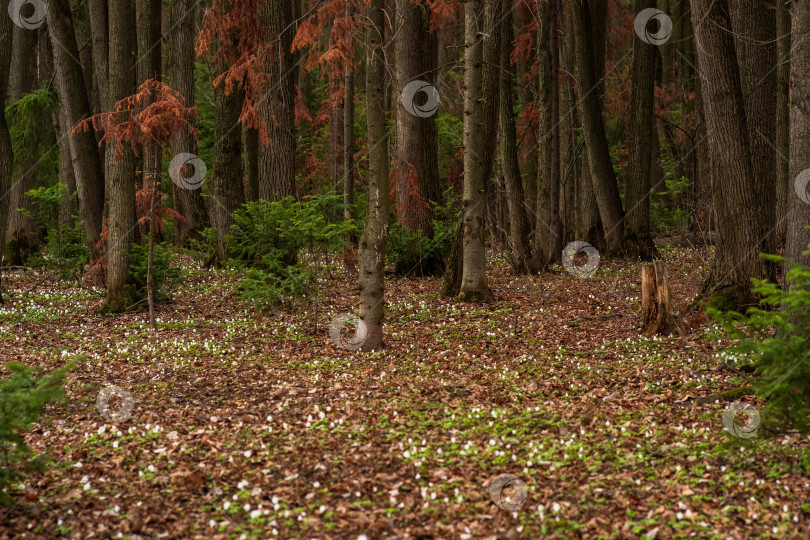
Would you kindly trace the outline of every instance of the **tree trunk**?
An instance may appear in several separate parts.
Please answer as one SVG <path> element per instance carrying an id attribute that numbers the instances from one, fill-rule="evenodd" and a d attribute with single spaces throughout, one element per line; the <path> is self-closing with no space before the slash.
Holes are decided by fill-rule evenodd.
<path id="1" fill-rule="evenodd" d="M 415 3 L 410 0 L 396 0 L 396 25 L 395 50 L 397 93 L 396 128 L 396 188 L 398 221 L 409 231 L 420 231 L 425 238 L 433 238 L 433 204 L 441 201 L 438 165 L 438 138 L 435 119 L 438 106 L 435 71 L 437 62 L 438 44 L 435 33 L 430 31 L 429 10 L 424 4 Z M 419 264 L 426 273 L 431 273 L 439 266 L 434 264 Z M 419 92 L 411 92 L 411 88 L 420 88 L 420 82 L 429 85 Z"/>
<path id="2" fill-rule="evenodd" d="M 464 117 L 463 115 L 464 161 L 463 212 L 464 218 L 463 269 L 459 301 L 480 302 L 488 301 L 491 297 L 486 274 L 486 254 L 484 220 L 485 198 L 485 182 L 489 174 L 485 167 L 484 158 L 486 154 L 485 147 L 492 134 L 486 132 L 487 122 L 483 105 L 484 96 L 483 63 L 483 32 L 484 8 L 482 0 L 469 0 L 464 4 L 465 22 Z"/>
<path id="3" fill-rule="evenodd" d="M 515 69 L 510 60 L 514 35 L 511 17 L 506 17 L 501 27 L 500 77 L 499 104 L 501 127 L 500 147 L 501 165 L 503 171 L 509 216 L 511 261 L 514 272 L 524 274 L 528 272 L 530 259 L 529 246 L 529 223 L 517 152 L 516 129 L 513 96 L 515 80 Z"/>
<path id="4" fill-rule="evenodd" d="M 74 59 L 78 57 L 78 53 L 69 0 L 48 0 L 47 7 L 48 28 L 54 42 L 53 51 L 55 59 L 57 83 L 60 99 L 67 123 L 67 131 L 92 114 L 82 66 L 76 63 Z M 104 166 L 97 148 L 96 137 L 92 131 L 83 131 L 69 136 L 69 149 L 78 192 L 79 205 L 82 214 L 87 242 L 93 254 L 98 255 L 98 243 L 101 231 L 105 197 L 105 185 Z M 94 49 L 94 55 L 100 54 L 102 50 L 106 53 L 106 48 Z M 101 75 L 96 74 L 99 79 L 99 90 L 105 92 L 101 87 Z M 95 27 L 92 34 L 97 34 Z"/>
<path id="5" fill-rule="evenodd" d="M 718 242 L 708 277 L 702 288 L 702 297 L 714 296 L 712 304 L 721 309 L 735 309 L 752 300 L 750 277 L 766 277 L 764 265 L 758 256 L 764 245 L 760 241 L 758 220 L 766 220 L 756 210 L 755 189 L 739 72 L 735 53 L 727 0 L 692 0 L 692 18 L 700 67 L 701 83 L 711 158 L 711 182 L 713 199 L 717 217 Z"/>
<path id="6" fill-rule="evenodd" d="M 77 188 L 70 148 L 70 131 L 71 127 L 67 120 L 66 112 L 64 108 L 54 114 L 54 120 L 57 130 L 57 134 L 59 154 L 59 182 L 65 187 L 65 198 L 63 199 L 58 220 L 59 225 L 64 225 L 68 227 L 73 228 L 75 224 L 74 216 L 78 215 L 78 209 L 75 203 L 75 195 Z"/>
<path id="7" fill-rule="evenodd" d="M 10 188 L 13 164 L 13 152 L 9 130 L 6 121 L 5 114 L 0 114 L 0 192 L 7 194 Z M 0 16 L 0 88 L 6 89 L 8 85 L 11 58 L 12 54 L 13 34 L 11 17 Z M 5 238 L 9 209 L 9 200 L 3 196 L 0 200 L 0 245 L 5 245 Z M 5 111 L 6 103 L 6 91 L 0 91 L 0 111 Z M 3 303 L 2 290 L 0 288 L 0 303 Z"/>
<path id="8" fill-rule="evenodd" d="M 775 235 L 775 253 L 781 253 L 785 246 L 787 227 L 788 203 L 794 191 L 790 176 L 790 141 L 789 137 L 790 129 L 790 106 L 789 102 L 790 86 L 791 15 L 783 1 L 778 1 L 776 14 L 777 58 L 776 132 L 775 146 L 776 158 L 776 213 L 777 219 Z"/>
<path id="9" fill-rule="evenodd" d="M 354 66 L 350 65 L 345 68 L 344 87 L 344 100 L 343 173 L 343 189 L 344 219 L 349 220 L 355 218 L 353 209 L 354 203 L 354 145 Z M 349 1 L 346 5 L 346 16 L 351 16 L 353 12 L 353 5 Z M 353 250 L 354 235 L 350 233 L 348 240 Z"/>
<path id="10" fill-rule="evenodd" d="M 172 87 L 185 98 L 185 107 L 191 107 L 195 104 L 194 80 L 195 54 L 194 50 L 195 36 L 195 18 L 197 11 L 197 3 L 177 1 L 173 3 L 169 9 L 169 20 L 170 30 L 168 38 L 169 63 L 168 80 Z M 206 208 L 201 189 L 188 190 L 174 184 L 174 192 L 177 210 L 186 219 L 178 224 L 178 245 L 183 245 L 189 237 L 200 231 L 206 225 Z M 177 155 L 182 153 L 197 154 L 197 143 L 188 131 L 181 131 L 175 135 L 172 141 L 172 154 Z"/>
<path id="11" fill-rule="evenodd" d="M 787 232 L 786 258 L 810 267 L 810 256 L 804 254 L 810 244 L 810 230 L 806 229 L 810 221 L 810 155 L 810 58 L 805 47 L 794 47 L 791 52 L 790 64 L 791 82 L 790 107 L 790 165 L 791 191 L 788 196 L 790 213 Z M 792 26 L 795 43 L 810 34 L 810 3 L 797 1 L 793 3 L 792 10 L 793 19 Z"/>
<path id="12" fill-rule="evenodd" d="M 259 171 L 258 167 L 259 151 L 259 134 L 258 129 L 244 127 L 244 134 L 245 180 L 245 198 L 247 202 L 259 201 Z"/>
<path id="13" fill-rule="evenodd" d="M 216 119 L 215 132 L 214 163 L 211 187 L 210 213 L 212 226 L 217 230 L 217 260 L 221 262 L 227 259 L 225 236 L 230 234 L 230 227 L 234 224 L 233 214 L 245 201 L 242 187 L 241 132 L 232 127 L 238 123 L 244 98 L 243 91 L 235 87 L 230 95 L 226 95 L 224 89 L 226 83 L 222 82 L 214 89 Z"/>
<path id="14" fill-rule="evenodd" d="M 363 234 L 359 244 L 360 318 L 367 328 L 366 338 L 361 347 L 364 351 L 377 350 L 383 346 L 382 333 L 382 323 L 384 312 L 384 267 L 390 215 L 388 139 L 386 124 L 387 113 L 386 108 L 385 74 L 386 64 L 383 52 L 385 15 L 384 10 L 385 0 L 370 0 L 366 10 L 368 22 L 366 76 L 366 111 L 368 131 L 369 163 L 368 214 Z"/>
<path id="15" fill-rule="evenodd" d="M 654 119 L 654 90 L 657 52 L 656 46 L 642 41 L 637 35 L 634 36 L 628 148 L 628 161 L 626 169 L 627 192 L 626 196 L 627 218 L 626 245 L 629 256 L 640 257 L 642 261 L 651 261 L 657 254 L 650 228 L 650 204 L 651 172 L 653 156 L 652 147 L 652 130 L 657 129 Z M 636 12 L 655 7 L 656 0 L 641 0 L 636 3 Z"/>
<path id="16" fill-rule="evenodd" d="M 538 25 L 538 48 L 539 89 L 538 93 L 539 141 L 537 219 L 535 230 L 532 267 L 534 271 L 545 270 L 552 262 L 561 262 L 562 250 L 562 226 L 560 218 L 560 142 L 559 119 L 559 87 L 558 83 L 559 61 L 558 36 L 558 2 L 554 0 L 540 2 L 540 11 Z"/>
<path id="17" fill-rule="evenodd" d="M 573 0 L 572 7 L 573 20 L 576 37 L 576 52 L 584 137 L 594 194 L 605 233 L 605 238 L 608 252 L 617 253 L 621 251 L 624 229 L 622 204 L 608 146 L 599 97 L 599 89 L 603 84 L 597 77 L 597 69 L 595 65 L 595 56 L 589 44 L 593 42 L 594 28 L 592 23 L 588 0 Z"/>
<path id="18" fill-rule="evenodd" d="M 292 14 L 290 2 L 271 2 L 268 8 L 263 10 L 273 36 L 278 36 L 278 49 L 274 51 L 273 59 L 267 67 L 272 90 L 258 108 L 259 119 L 261 123 L 262 142 L 259 158 L 260 198 L 269 201 L 277 201 L 289 196 L 296 196 L 295 176 L 296 138 L 294 118 L 294 105 L 295 93 L 291 49 L 292 40 L 295 29 L 292 23 Z"/>
<path id="19" fill-rule="evenodd" d="M 129 258 L 128 253 L 133 242 L 136 223 L 135 206 L 135 157 L 130 145 L 126 142 L 117 157 L 115 140 L 111 140 L 107 147 L 107 188 L 109 211 L 109 235 L 107 245 L 107 262 L 108 272 L 106 309 L 113 311 L 124 310 L 131 305 L 125 287 L 130 278 Z M 135 74 L 132 68 L 136 61 L 135 16 L 130 3 L 110 0 L 108 7 L 109 23 L 109 100 L 114 103 L 135 93 Z"/>
<path id="20" fill-rule="evenodd" d="M 683 331 L 672 313 L 673 303 L 670 296 L 669 283 L 665 264 L 659 260 L 653 263 L 643 264 L 641 268 L 642 284 L 642 331 L 645 336 L 650 337 L 656 334 L 671 334 L 676 333 L 683 336 Z"/>
<path id="21" fill-rule="evenodd" d="M 766 253 L 775 253 L 776 197 L 776 155 L 773 144 L 776 140 L 777 97 L 776 16 L 775 0 L 733 0 L 733 28 L 736 37 L 736 51 L 741 77 L 741 83 L 753 176 L 753 189 L 759 210 L 756 222 L 758 226 L 757 236 L 761 239 L 761 250 Z"/>

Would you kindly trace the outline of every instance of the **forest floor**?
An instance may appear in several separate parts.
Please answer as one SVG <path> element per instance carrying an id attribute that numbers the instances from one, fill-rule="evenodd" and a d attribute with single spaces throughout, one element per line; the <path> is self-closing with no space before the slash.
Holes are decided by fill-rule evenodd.
<path id="1" fill-rule="evenodd" d="M 7 276 L 13 299 L 0 309 L 0 352 L 2 359 L 56 368 L 75 358 L 78 367 L 67 378 L 68 403 L 52 406 L 27 438 L 32 449 L 52 455 L 53 468 L 33 475 L 11 491 L 19 503 L 0 510 L 0 538 L 292 538 L 536 538 L 540 536 L 627 538 L 648 537 L 789 538 L 810 535 L 810 462 L 807 439 L 793 433 L 747 439 L 730 436 L 720 419 L 728 402 L 696 399 L 741 386 L 744 375 L 730 367 L 724 344 L 710 337 L 708 325 L 694 317 L 685 337 L 640 337 L 640 272 L 637 264 L 604 260 L 595 277 L 580 279 L 561 271 L 536 277 L 513 277 L 501 261 L 490 264 L 495 303 L 464 306 L 439 296 L 440 279 L 389 279 L 385 351 L 370 354 L 343 350 L 328 337 L 328 324 L 337 314 L 356 312 L 357 294 L 351 278 L 339 265 L 321 284 L 320 303 L 262 314 L 234 294 L 237 278 L 226 270 L 207 270 L 188 264 L 188 274 L 169 301 L 158 304 L 158 335 L 150 332 L 145 312 L 108 316 L 98 315 L 99 293 L 42 280 L 45 274 L 28 271 Z M 696 296 L 710 254 L 705 250 L 665 250 L 676 304 L 682 308 Z M 100 390 L 109 383 L 128 390 L 135 401 L 130 419 L 116 424 L 104 419 L 95 405 Z M 500 474 L 513 474 L 528 485 L 525 503 L 513 513 L 498 507 L 489 496 L 489 483 Z"/>

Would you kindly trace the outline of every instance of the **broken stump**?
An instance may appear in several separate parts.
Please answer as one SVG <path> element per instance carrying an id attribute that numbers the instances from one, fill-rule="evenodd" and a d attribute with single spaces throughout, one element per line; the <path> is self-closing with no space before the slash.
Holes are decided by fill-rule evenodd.
<path id="1" fill-rule="evenodd" d="M 680 325 L 672 313 L 672 305 L 665 263 L 659 261 L 642 264 L 641 272 L 642 282 L 642 333 L 649 337 L 656 334 L 674 334 L 683 335 L 683 331 Z"/>

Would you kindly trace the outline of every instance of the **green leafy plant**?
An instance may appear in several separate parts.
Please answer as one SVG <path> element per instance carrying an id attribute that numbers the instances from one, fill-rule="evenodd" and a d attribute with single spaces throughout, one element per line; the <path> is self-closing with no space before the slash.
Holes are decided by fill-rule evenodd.
<path id="1" fill-rule="evenodd" d="M 172 265 L 174 255 L 170 248 L 163 244 L 154 245 L 154 256 L 153 267 L 155 299 L 157 301 L 168 298 L 171 285 L 182 276 L 180 269 Z M 139 302 L 147 298 L 148 248 L 138 244 L 133 244 L 129 253 L 131 283 L 127 285 L 128 292 L 133 300 Z"/>
<path id="2" fill-rule="evenodd" d="M 763 417 L 766 426 L 776 429 L 790 425 L 804 433 L 810 432 L 810 267 L 786 261 L 782 256 L 762 255 L 766 260 L 788 264 L 787 280 L 790 285 L 788 290 L 784 290 L 777 284 L 754 279 L 754 291 L 761 296 L 760 307 L 750 308 L 744 315 L 736 312 L 722 313 L 716 310 L 708 310 L 714 318 L 722 323 L 727 333 L 738 340 L 731 350 L 751 359 L 758 376 L 753 382 L 754 391 L 767 402 Z"/>
<path id="3" fill-rule="evenodd" d="M 64 380 L 67 372 L 74 368 L 73 363 L 39 377 L 34 369 L 18 363 L 7 363 L 5 367 L 11 373 L 11 377 L 0 383 L 0 461 L 0 504 L 10 505 L 13 501 L 6 491 L 7 487 L 23 477 L 24 472 L 43 469 L 45 465 L 43 455 L 36 456 L 27 446 L 22 436 L 40 416 L 45 405 L 53 401 L 64 401 Z"/>
<path id="4" fill-rule="evenodd" d="M 344 246 L 347 234 L 356 230 L 356 226 L 352 220 L 345 220 L 332 223 L 328 222 L 328 216 L 342 215 L 334 210 L 340 203 L 337 195 L 330 194 L 317 197 L 310 197 L 300 204 L 292 196 L 277 202 L 258 201 L 249 203 L 234 214 L 235 223 L 225 241 L 232 264 L 246 271 L 246 276 L 239 289 L 243 296 L 252 300 L 260 307 L 265 308 L 278 304 L 283 298 L 306 293 L 311 286 L 314 276 L 310 266 L 299 261 L 299 252 L 307 248 L 314 252 L 315 248 L 334 249 Z"/>

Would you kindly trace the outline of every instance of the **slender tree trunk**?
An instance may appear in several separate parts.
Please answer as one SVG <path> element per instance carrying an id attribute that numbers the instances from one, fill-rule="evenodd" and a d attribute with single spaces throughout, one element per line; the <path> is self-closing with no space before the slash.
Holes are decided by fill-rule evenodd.
<path id="1" fill-rule="evenodd" d="M 485 198 L 485 181 L 489 174 L 484 162 L 486 144 L 492 134 L 487 132 L 487 121 L 483 105 L 484 93 L 483 66 L 483 35 L 484 6 L 482 0 L 469 0 L 464 4 L 465 24 L 464 116 L 463 114 L 464 160 L 463 216 L 464 221 L 463 270 L 459 299 L 463 301 L 479 302 L 488 301 L 491 297 L 486 274 L 486 254 L 484 220 Z"/>
<path id="2" fill-rule="evenodd" d="M 386 127 L 385 69 L 386 65 L 383 49 L 385 16 L 384 11 L 385 0 L 369 0 L 366 11 L 369 26 L 367 32 L 366 92 L 369 159 L 368 215 L 363 234 L 359 244 L 360 318 L 367 328 L 366 338 L 362 345 L 364 351 L 376 350 L 382 347 L 382 323 L 384 311 L 384 275 L 385 255 L 390 216 L 388 138 Z"/>
<path id="3" fill-rule="evenodd" d="M 92 115 L 82 66 L 74 61 L 78 54 L 70 8 L 69 0 L 48 0 L 47 7 L 48 28 L 54 43 L 53 49 L 55 60 L 57 85 L 62 106 L 67 122 L 66 131 L 70 130 L 80 122 Z M 105 185 L 104 166 L 97 148 L 95 134 L 89 130 L 69 135 L 69 150 L 78 191 L 79 206 L 82 214 L 87 242 L 94 255 L 98 254 L 98 243 L 101 231 L 105 197 Z M 94 56 L 106 52 L 106 48 L 94 49 Z M 97 75 L 99 79 L 99 90 L 106 94 L 106 89 L 101 87 L 102 75 Z M 94 37 L 99 33 L 93 28 Z M 97 61 L 97 67 L 104 62 Z"/>
<path id="4" fill-rule="evenodd" d="M 501 166 L 503 171 L 509 216 L 510 236 L 510 248 L 513 268 L 516 273 L 523 274 L 528 273 L 530 260 L 529 245 L 529 223 L 517 152 L 516 129 L 513 96 L 515 80 L 515 69 L 510 60 L 514 35 L 511 17 L 507 17 L 503 22 L 501 28 L 500 77 L 499 102 L 501 126 L 500 148 Z"/>
<path id="5" fill-rule="evenodd" d="M 233 213 L 245 202 L 242 184 L 241 135 L 240 131 L 232 128 L 238 121 L 244 99 L 244 92 L 235 88 L 229 96 L 224 93 L 224 82 L 214 88 L 216 115 L 214 159 L 210 209 L 212 224 L 217 231 L 217 260 L 221 262 L 227 259 L 225 236 L 230 234 L 230 227 L 234 224 Z"/>
<path id="6" fill-rule="evenodd" d="M 560 176 L 559 97 L 558 73 L 559 69 L 558 30 L 558 2 L 554 0 L 546 0 L 539 4 L 538 39 L 538 78 L 539 154 L 537 214 L 537 221 L 535 230 L 532 267 L 534 271 L 545 270 L 551 263 L 561 261 L 562 252 L 562 227 L 559 210 Z"/>
<path id="7" fill-rule="evenodd" d="M 783 1 L 779 0 L 777 4 L 776 20 L 777 48 L 777 64 L 776 127 L 775 151 L 776 155 L 776 215 L 777 219 L 775 235 L 775 252 L 780 254 L 785 247 L 787 227 L 788 202 L 793 192 L 793 188 L 789 173 L 790 169 L 790 105 L 789 101 L 790 87 L 791 15 Z"/>
<path id="8" fill-rule="evenodd" d="M 291 46 L 294 30 L 290 2 L 272 2 L 264 12 L 272 34 L 279 38 L 273 61 L 267 65 L 270 84 L 274 85 L 273 90 L 259 106 L 258 114 L 261 123 L 262 139 L 266 144 L 261 145 L 259 159 L 260 197 L 268 201 L 277 201 L 289 196 L 296 196 L 295 176 L 296 138 L 294 116 L 295 81 L 292 66 Z"/>
<path id="9" fill-rule="evenodd" d="M 136 0 L 136 16 L 138 51 L 138 58 L 136 68 L 138 86 L 150 79 L 160 80 L 162 73 L 161 53 L 162 49 L 161 26 L 161 0 Z M 143 151 L 143 189 L 151 182 L 159 182 L 161 174 L 162 159 L 162 147 L 155 141 L 148 142 Z"/>
<path id="10" fill-rule="evenodd" d="M 787 232 L 786 257 L 790 260 L 806 265 L 810 265 L 810 256 L 804 254 L 810 247 L 810 230 L 806 229 L 810 221 L 810 164 L 810 57 L 805 46 L 797 47 L 799 40 L 806 39 L 810 31 L 810 4 L 803 1 L 795 1 L 792 6 L 792 31 L 794 43 L 790 59 L 791 92 L 790 97 L 790 165 L 791 191 L 788 196 L 790 213 Z"/>
<path id="11" fill-rule="evenodd" d="M 764 246 L 759 235 L 758 221 L 767 219 L 759 214 L 755 201 L 755 190 L 740 78 L 734 46 L 727 0 L 692 0 L 692 16 L 699 61 L 708 137 L 712 159 L 712 194 L 717 216 L 718 241 L 708 277 L 702 288 L 702 297 L 714 296 L 713 303 L 721 309 L 737 308 L 751 300 L 751 277 L 766 277 L 764 265 L 758 256 Z"/>
<path id="12" fill-rule="evenodd" d="M 630 119 L 628 149 L 628 161 L 626 170 L 627 192 L 626 197 L 627 217 L 626 247 L 630 256 L 640 257 L 642 261 L 652 261 L 657 254 L 650 228 L 650 201 L 652 153 L 652 130 L 657 129 L 654 120 L 654 90 L 657 52 L 655 46 L 642 41 L 638 36 L 634 36 L 633 48 L 632 83 L 630 102 Z M 636 12 L 655 7 L 656 0 L 639 0 L 636 4 Z"/>
<path id="13" fill-rule="evenodd" d="M 438 44 L 435 33 L 430 31 L 429 10 L 425 4 L 415 3 L 410 0 L 396 0 L 396 27 L 395 48 L 397 92 L 396 129 L 396 151 L 397 167 L 395 171 L 398 221 L 408 230 L 421 232 L 424 237 L 433 238 L 433 203 L 442 201 L 438 169 L 438 137 L 435 123 L 436 113 L 430 106 L 435 93 Z M 428 84 L 422 92 L 403 94 L 408 84 L 417 85 L 416 80 Z M 428 273 L 433 273 L 435 265 L 426 263 L 421 266 Z M 424 106 L 424 110 L 414 109 L 408 110 L 404 101 L 409 105 Z"/>
<path id="14" fill-rule="evenodd" d="M 135 156 L 129 144 L 125 144 L 117 157 L 115 140 L 107 144 L 107 188 L 109 211 L 109 235 L 107 245 L 108 288 L 106 306 L 108 310 L 117 311 L 129 308 L 130 302 L 125 287 L 130 278 L 129 258 L 128 253 L 133 242 L 136 223 L 135 208 Z M 108 7 L 109 23 L 109 100 L 114 103 L 133 94 L 135 90 L 135 74 L 132 68 L 136 60 L 135 14 L 130 3 L 110 0 Z"/>
<path id="15" fill-rule="evenodd" d="M 6 121 L 5 114 L 0 114 L 0 192 L 7 194 L 10 188 L 13 164 L 13 152 L 9 130 Z M 8 88 L 10 65 L 12 54 L 13 34 L 11 17 L 0 16 L 0 88 L 4 89 Z M 0 245 L 5 245 L 5 238 L 9 209 L 9 200 L 3 196 L 0 200 Z M 5 111 L 6 103 L 6 91 L 0 91 L 0 111 Z M 0 303 L 4 303 L 2 291 L 0 287 Z M 2 271 L 0 269 L 0 278 Z"/>
<path id="16" fill-rule="evenodd" d="M 354 200 L 354 127 L 354 66 L 350 65 L 345 68 L 344 87 L 344 100 L 343 173 L 343 186 L 344 218 L 349 221 L 354 218 L 353 212 Z M 349 1 L 346 5 L 346 16 L 353 16 L 353 4 Z M 348 240 L 353 245 L 355 240 L 353 234 L 350 234 Z"/>
<path id="17" fill-rule="evenodd" d="M 624 229 L 622 204 L 607 142 L 601 107 L 599 100 L 599 88 L 604 84 L 598 80 L 593 51 L 587 45 L 593 42 L 593 30 L 588 0 L 572 0 L 572 9 L 576 39 L 576 52 L 584 137 L 593 189 L 601 220 L 605 230 L 605 238 L 608 252 L 617 253 L 621 251 Z"/>
<path id="18" fill-rule="evenodd" d="M 58 112 L 54 113 L 54 122 L 56 126 L 59 154 L 59 181 L 65 188 L 65 195 L 60 211 L 58 223 L 72 228 L 75 224 L 75 217 L 78 213 L 78 209 L 75 203 L 75 195 L 77 188 L 70 148 L 70 131 L 71 127 L 67 120 L 66 112 L 63 109 Z"/>
<path id="19" fill-rule="evenodd" d="M 188 1 L 179 1 L 173 3 L 169 9 L 169 29 L 168 43 L 169 59 L 168 80 L 171 86 L 185 98 L 185 106 L 189 107 L 195 104 L 194 79 L 195 58 L 194 47 L 196 33 L 195 28 L 195 17 L 197 13 L 197 3 Z M 206 206 L 200 189 L 189 190 L 175 185 L 174 192 L 177 210 L 185 219 L 178 224 L 178 245 L 182 245 L 192 236 L 201 230 L 206 225 Z M 197 142 L 189 132 L 184 130 L 176 134 L 172 141 L 172 154 L 177 155 L 182 153 L 197 154 Z"/>

